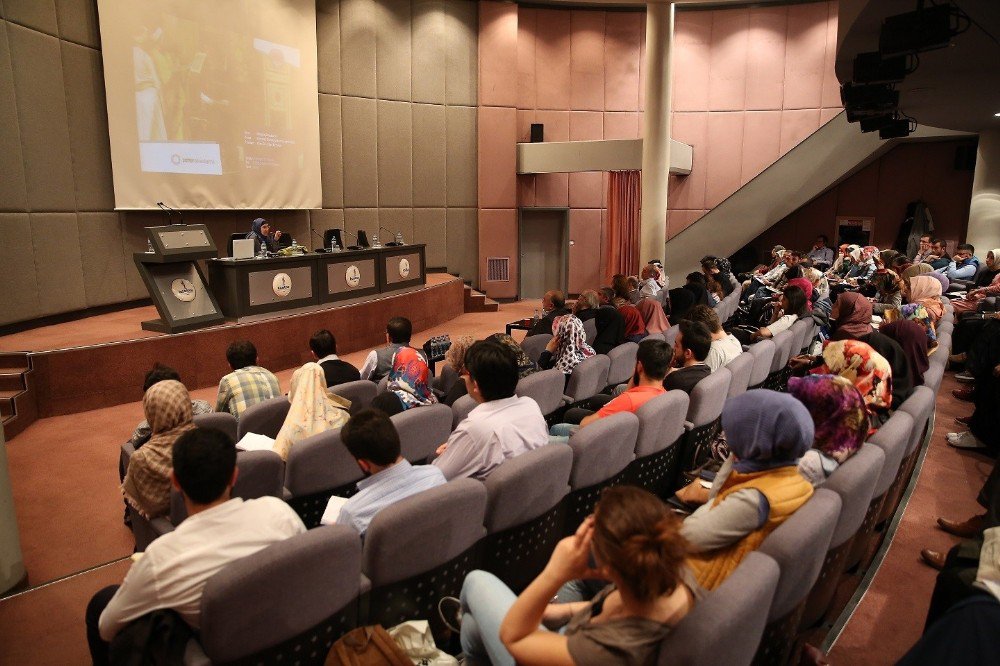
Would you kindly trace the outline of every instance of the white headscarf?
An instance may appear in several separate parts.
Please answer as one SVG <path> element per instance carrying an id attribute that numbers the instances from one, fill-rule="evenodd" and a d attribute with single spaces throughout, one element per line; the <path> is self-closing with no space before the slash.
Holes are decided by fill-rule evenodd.
<path id="1" fill-rule="evenodd" d="M 295 371 L 292 378 L 289 395 L 291 406 L 288 414 L 279 432 L 273 449 L 283 460 L 287 460 L 290 449 L 297 442 L 316 434 L 342 427 L 349 418 L 350 401 L 332 393 L 327 389 L 324 371 L 318 363 L 310 362 Z"/>

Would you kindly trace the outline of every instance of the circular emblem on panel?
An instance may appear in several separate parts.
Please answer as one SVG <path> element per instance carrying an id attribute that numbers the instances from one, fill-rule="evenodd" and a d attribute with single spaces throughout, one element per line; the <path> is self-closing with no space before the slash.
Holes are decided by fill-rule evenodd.
<path id="1" fill-rule="evenodd" d="M 274 276 L 272 284 L 272 289 L 275 295 L 279 297 L 286 297 L 291 292 L 292 286 L 292 282 L 290 276 L 285 273 L 279 273 Z"/>
<path id="2" fill-rule="evenodd" d="M 194 300 L 196 296 L 196 288 L 192 282 L 183 278 L 177 278 L 172 281 L 171 286 L 172 293 L 177 300 L 184 302 L 190 302 Z"/>
<path id="3" fill-rule="evenodd" d="M 408 277 L 410 270 L 410 266 L 409 261 L 405 258 L 399 259 L 399 264 L 398 268 L 400 276 L 404 278 Z"/>
<path id="4" fill-rule="evenodd" d="M 346 281 L 349 287 L 354 288 L 360 284 L 361 280 L 361 275 L 360 271 L 356 265 L 350 265 L 346 271 Z"/>

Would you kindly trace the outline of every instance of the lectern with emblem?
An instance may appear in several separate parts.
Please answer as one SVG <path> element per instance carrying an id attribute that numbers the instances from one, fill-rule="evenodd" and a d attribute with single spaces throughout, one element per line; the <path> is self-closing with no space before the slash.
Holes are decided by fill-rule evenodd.
<path id="1" fill-rule="evenodd" d="M 217 257 L 217 249 L 205 225 L 193 224 L 189 225 L 175 225 L 147 228 L 150 249 L 146 252 L 133 254 L 135 263 L 160 316 L 157 320 L 142 321 L 141 325 L 144 330 L 173 333 L 224 323 L 224 317 L 214 296 L 209 289 L 197 261 Z"/>

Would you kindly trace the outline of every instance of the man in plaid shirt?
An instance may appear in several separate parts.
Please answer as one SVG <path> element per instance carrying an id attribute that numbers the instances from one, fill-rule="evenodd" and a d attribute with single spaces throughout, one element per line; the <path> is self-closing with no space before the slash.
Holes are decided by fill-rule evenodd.
<path id="1" fill-rule="evenodd" d="M 237 340 L 229 346 L 226 353 L 227 359 L 234 371 L 221 378 L 215 410 L 219 412 L 228 411 L 238 419 L 246 408 L 262 401 L 281 395 L 278 381 L 275 375 L 266 369 L 257 365 L 257 350 L 249 340 Z"/>

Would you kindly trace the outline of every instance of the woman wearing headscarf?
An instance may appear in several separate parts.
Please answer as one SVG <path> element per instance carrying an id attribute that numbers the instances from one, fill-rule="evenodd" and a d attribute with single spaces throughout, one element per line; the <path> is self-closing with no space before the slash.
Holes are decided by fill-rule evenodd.
<path id="1" fill-rule="evenodd" d="M 906 319 L 882 325 L 878 331 L 884 335 L 896 341 L 902 349 L 907 359 L 910 369 L 910 375 L 914 386 L 922 385 L 924 373 L 929 369 L 928 354 L 928 337 L 924 328 L 913 321 Z"/>
<path id="2" fill-rule="evenodd" d="M 314 435 L 343 426 L 349 418 L 350 401 L 334 394 L 326 387 L 325 376 L 322 368 L 318 363 L 310 362 L 299 368 L 292 376 L 288 398 L 291 404 L 288 414 L 276 438 L 273 449 L 283 460 L 287 460 L 291 448 L 300 441 Z"/>
<path id="3" fill-rule="evenodd" d="M 259 253 L 262 247 L 269 252 L 275 252 L 279 249 L 278 242 L 283 234 L 280 230 L 276 230 L 271 235 L 271 228 L 268 222 L 263 218 L 256 218 L 252 224 L 252 229 L 245 238 L 254 240 L 255 254 Z"/>
<path id="4" fill-rule="evenodd" d="M 788 393 L 803 403 L 811 415 L 815 429 L 815 438 L 811 449 L 803 455 L 798 464 L 798 471 L 815 487 L 821 485 L 839 466 L 859 450 L 869 433 L 869 421 L 863 398 L 855 386 L 846 378 L 836 375 L 811 375 L 804 377 L 791 377 L 788 383 Z"/>
<path id="5" fill-rule="evenodd" d="M 899 308 L 902 302 L 902 290 L 900 277 L 893 271 L 889 269 L 881 256 L 875 254 L 874 258 L 876 270 L 869 284 L 875 289 L 873 308 L 874 314 L 882 315 L 887 310 Z M 882 255 L 887 254 L 883 251 Z"/>
<path id="6" fill-rule="evenodd" d="M 539 371 L 538 366 L 529 358 L 520 345 L 511 336 L 504 333 L 495 333 L 488 337 L 488 338 L 501 344 L 508 348 L 516 357 L 519 377 L 520 380 L 529 375 Z"/>
<path id="7" fill-rule="evenodd" d="M 586 342 L 586 335 L 581 321 L 575 316 L 571 314 L 556 318 L 553 323 L 553 337 L 539 357 L 538 365 L 544 369 L 556 368 L 565 374 L 567 379 L 577 365 L 585 359 L 593 356 L 595 352 Z"/>
<path id="8" fill-rule="evenodd" d="M 872 347 L 865 343 L 855 340 L 838 340 L 826 343 L 822 353 L 823 364 L 810 372 L 815 375 L 824 375 L 835 374 L 848 379 L 862 395 L 870 421 L 870 433 L 874 431 L 889 418 L 889 411 L 893 403 L 893 378 L 892 369 L 888 361 Z"/>
<path id="9" fill-rule="evenodd" d="M 768 390 L 753 390 L 727 400 L 721 418 L 731 454 L 719 471 L 703 505 L 686 518 L 681 532 L 694 551 L 689 561 L 699 583 L 708 590 L 714 590 L 734 571 L 746 554 L 757 549 L 767 536 L 790 516 L 813 495 L 813 487 L 797 470 L 797 461 L 814 443 L 814 426 L 808 410 L 792 396 Z M 692 485 L 677 495 L 687 500 L 683 493 L 693 488 L 697 495 L 698 487 Z"/>
<path id="10" fill-rule="evenodd" d="M 146 392 L 143 399 L 143 410 L 152 433 L 150 439 L 130 457 L 129 462 L 121 488 L 125 501 L 142 516 L 149 520 L 169 514 L 173 444 L 183 434 L 193 429 L 191 399 L 185 386 L 177 380 L 167 380 L 155 383 Z"/>
<path id="11" fill-rule="evenodd" d="M 1000 295 L 1000 248 L 988 251 L 986 259 L 986 269 L 981 273 L 977 282 L 978 286 L 968 291 L 963 299 L 952 300 L 956 318 L 962 313 L 976 311 L 983 299 L 987 297 Z"/>
<path id="12" fill-rule="evenodd" d="M 942 294 L 941 283 L 929 275 L 918 275 L 911 278 L 905 294 L 909 303 L 921 305 L 925 307 L 929 316 L 935 324 L 944 315 L 944 308 L 941 299 Z"/>
<path id="13" fill-rule="evenodd" d="M 644 322 L 647 333 L 660 333 L 664 332 L 670 328 L 670 323 L 664 312 L 662 307 L 659 302 L 654 299 L 645 298 L 639 301 L 636 307 L 640 313 Z"/>
<path id="14" fill-rule="evenodd" d="M 837 280 L 842 279 L 847 273 L 853 263 L 853 258 L 851 254 L 851 248 L 856 246 L 851 246 L 847 244 L 841 244 L 838 248 L 838 254 L 832 266 L 827 270 L 826 275 Z"/>
<path id="15" fill-rule="evenodd" d="M 430 388 L 430 370 L 424 358 L 417 350 L 410 347 L 402 347 L 394 355 L 391 369 L 387 377 L 388 381 L 386 391 L 376 396 L 371 407 L 380 409 L 391 416 L 414 407 L 430 405 L 438 402 Z"/>
<path id="16" fill-rule="evenodd" d="M 916 276 L 930 273 L 934 270 L 929 264 L 923 263 L 913 264 L 901 272 L 900 277 L 904 285 L 908 288 L 911 279 Z"/>

